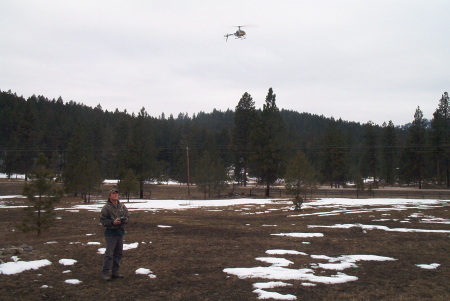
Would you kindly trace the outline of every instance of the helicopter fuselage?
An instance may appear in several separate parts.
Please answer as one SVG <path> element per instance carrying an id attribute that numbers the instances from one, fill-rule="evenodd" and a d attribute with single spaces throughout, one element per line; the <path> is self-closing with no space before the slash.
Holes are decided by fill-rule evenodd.
<path id="1" fill-rule="evenodd" d="M 235 34 L 234 34 L 237 38 L 241 38 L 245 36 L 246 35 L 245 31 L 241 30 L 237 30 Z"/>
<path id="2" fill-rule="evenodd" d="M 246 34 L 247 33 L 239 28 L 242 26 L 238 26 L 237 25 L 238 29 L 235 33 L 226 34 L 225 37 L 227 41 L 229 36 L 233 36 L 234 35 L 237 40 L 237 38 L 244 39 L 245 39 Z"/>

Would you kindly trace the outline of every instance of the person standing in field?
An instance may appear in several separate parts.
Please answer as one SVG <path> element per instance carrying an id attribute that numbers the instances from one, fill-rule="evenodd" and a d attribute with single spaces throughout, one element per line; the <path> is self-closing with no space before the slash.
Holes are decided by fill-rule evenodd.
<path id="1" fill-rule="evenodd" d="M 107 203 L 103 207 L 101 211 L 100 218 L 101 223 L 105 230 L 104 234 L 106 243 L 106 250 L 104 256 L 103 266 L 101 271 L 103 280 L 108 281 L 118 278 L 124 278 L 124 276 L 119 273 L 121 260 L 123 253 L 123 238 L 125 234 L 125 226 L 129 220 L 129 214 L 126 206 L 119 201 L 119 193 L 117 189 L 113 189 L 109 191 Z M 112 274 L 110 274 L 110 270 L 112 270 Z"/>

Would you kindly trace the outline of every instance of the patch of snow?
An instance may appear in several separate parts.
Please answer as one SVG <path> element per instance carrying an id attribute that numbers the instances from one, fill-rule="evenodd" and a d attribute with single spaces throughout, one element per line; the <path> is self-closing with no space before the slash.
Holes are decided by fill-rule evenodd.
<path id="1" fill-rule="evenodd" d="M 266 299 L 287 300 L 297 300 L 296 296 L 288 294 L 284 295 L 279 293 L 266 291 L 266 289 L 270 289 L 278 287 L 282 287 L 291 286 L 293 285 L 288 283 L 278 281 L 276 282 L 275 282 L 254 283 L 253 286 L 255 289 L 253 292 L 258 294 L 258 299 Z"/>
<path id="2" fill-rule="evenodd" d="M 74 265 L 77 261 L 78 260 L 70 259 L 62 259 L 58 261 L 60 262 L 59 263 L 66 266 L 70 265 Z"/>
<path id="3" fill-rule="evenodd" d="M 432 216 L 425 216 L 419 221 L 422 223 L 429 223 L 446 224 L 450 224 L 450 219 L 440 218 L 439 218 Z"/>
<path id="4" fill-rule="evenodd" d="M 126 250 L 128 250 L 133 249 L 138 247 L 139 243 L 137 242 L 129 244 L 124 244 L 123 247 L 124 252 Z M 99 254 L 104 254 L 106 250 L 106 248 L 99 248 L 97 252 Z"/>
<path id="5" fill-rule="evenodd" d="M 261 205 L 273 203 L 273 200 L 269 199 L 262 199 L 243 198 L 239 199 L 231 199 L 209 200 L 192 200 L 188 202 L 185 200 L 151 200 L 135 199 L 125 204 L 129 211 L 136 210 L 161 210 L 165 209 L 176 210 L 181 210 L 206 207 L 222 207 L 251 204 L 254 205 Z M 99 212 L 105 203 L 105 200 L 96 202 L 94 201 L 89 204 L 76 205 L 69 209 L 63 209 L 69 211 L 76 209 L 82 209 Z M 276 203 L 283 203 L 281 202 L 289 203 L 288 199 L 284 199 Z"/>
<path id="6" fill-rule="evenodd" d="M 83 282 L 77 279 L 68 279 L 64 281 L 66 282 L 64 283 L 70 284 L 77 285 L 82 283 Z"/>
<path id="7" fill-rule="evenodd" d="M 23 174 L 11 174 L 10 179 L 25 179 L 25 175 Z M 7 179 L 8 179 L 8 175 L 5 173 L 0 173 L 0 178 Z"/>
<path id="8" fill-rule="evenodd" d="M 288 283 L 277 281 L 275 282 L 270 282 L 258 283 L 254 283 L 253 286 L 254 288 L 263 289 L 269 289 L 279 287 L 291 286 L 293 285 Z"/>
<path id="9" fill-rule="evenodd" d="M 46 259 L 42 259 L 44 260 L 27 261 L 29 262 L 24 261 L 10 262 L 0 264 L 0 274 L 9 275 L 20 273 L 27 270 L 36 270 L 42 267 L 46 266 L 51 265 L 50 261 Z"/>
<path id="10" fill-rule="evenodd" d="M 386 226 L 374 225 L 349 224 L 336 224 L 331 226 L 317 225 L 308 225 L 308 228 L 335 228 L 348 229 L 354 227 L 360 227 L 364 230 L 382 230 L 392 232 L 409 232 L 430 233 L 450 233 L 450 230 L 434 230 L 420 229 L 398 228 L 390 228 Z"/>
<path id="11" fill-rule="evenodd" d="M 278 249 L 274 249 L 272 250 L 268 250 L 267 249 L 266 254 L 275 255 L 287 255 L 285 254 L 294 255 L 307 255 L 306 253 L 293 250 L 286 250 Z"/>
<path id="12" fill-rule="evenodd" d="M 311 283 L 305 282 L 307 283 L 303 283 L 300 285 L 305 286 L 315 286 L 318 284 Z"/>
<path id="13" fill-rule="evenodd" d="M 319 268 L 330 270 L 342 270 L 350 268 L 354 268 L 358 267 L 354 262 L 363 261 L 395 261 L 396 259 L 389 257 L 380 256 L 374 255 L 344 255 L 337 257 L 331 257 L 324 255 L 311 255 L 312 258 L 317 259 L 321 259 L 328 260 L 330 263 L 319 263 L 315 266 Z"/>
<path id="14" fill-rule="evenodd" d="M 261 289 L 257 289 L 252 292 L 259 294 L 258 295 L 258 299 L 263 300 L 267 299 L 286 300 L 297 300 L 297 297 L 293 295 L 288 294 L 284 295 L 276 292 L 269 292 Z"/>
<path id="15" fill-rule="evenodd" d="M 356 264 L 348 262 L 341 262 L 339 263 L 321 263 L 317 264 L 318 267 L 323 269 L 332 270 L 339 270 L 339 271 L 350 268 L 356 268 L 357 266 Z"/>
<path id="16" fill-rule="evenodd" d="M 283 258 L 265 257 L 257 257 L 256 260 L 257 260 L 271 264 L 273 266 L 287 266 L 294 263 L 294 262 L 288 260 Z"/>
<path id="17" fill-rule="evenodd" d="M 134 272 L 137 274 L 147 275 L 151 278 L 156 278 L 156 277 L 150 269 L 144 268 L 139 268 Z"/>
<path id="18" fill-rule="evenodd" d="M 433 263 L 431 264 L 417 264 L 415 265 L 423 269 L 436 269 L 441 265 L 437 263 Z"/>
<path id="19" fill-rule="evenodd" d="M 443 202 L 442 200 L 418 199 L 386 199 L 382 198 L 378 199 L 377 198 L 369 199 L 349 199 L 341 198 L 343 199 L 335 198 L 331 198 L 327 199 L 322 199 L 310 202 L 303 203 L 304 208 L 309 207 L 339 207 L 343 206 L 356 207 L 371 206 L 388 205 L 392 206 L 397 205 L 432 205 L 439 204 Z"/>
<path id="20" fill-rule="evenodd" d="M 276 280 L 303 280 L 316 283 L 331 284 L 345 283 L 351 281 L 355 281 L 359 279 L 355 276 L 351 276 L 341 273 L 337 273 L 336 275 L 328 276 L 318 276 L 314 274 L 312 269 L 290 269 L 282 267 L 253 267 L 251 268 L 227 268 L 222 271 L 229 274 L 235 275 L 242 279 L 251 278 L 256 278 Z"/>
<path id="21" fill-rule="evenodd" d="M 128 250 L 137 248 L 139 244 L 140 243 L 136 242 L 134 243 L 128 244 L 124 244 L 123 246 L 123 250 Z"/>
<path id="22" fill-rule="evenodd" d="M 322 233 L 280 233 L 278 234 L 272 234 L 270 235 L 277 236 L 286 236 L 290 237 L 307 238 L 318 237 L 322 237 L 325 235 Z"/>

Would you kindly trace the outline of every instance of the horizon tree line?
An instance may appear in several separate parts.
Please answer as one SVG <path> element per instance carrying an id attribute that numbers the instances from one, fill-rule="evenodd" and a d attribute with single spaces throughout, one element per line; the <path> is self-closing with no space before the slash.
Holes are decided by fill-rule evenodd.
<path id="1" fill-rule="evenodd" d="M 210 113 L 200 112 L 192 117 L 181 113 L 176 118 L 162 114 L 159 118 L 151 117 L 143 107 L 137 115 L 118 111 L 103 111 L 100 105 L 93 108 L 70 101 L 65 104 L 61 98 L 49 100 L 43 96 L 32 96 L 26 100 L 13 93 L 0 91 L 0 168 L 5 174 L 23 173 L 27 179 L 40 153 L 45 154 L 56 177 L 65 184 L 66 193 L 83 196 L 88 203 L 90 194 L 97 189 L 104 179 L 113 178 L 123 180 L 127 175 L 139 182 L 139 197 L 144 198 L 144 183 L 149 180 L 163 181 L 173 179 L 187 184 L 187 163 L 191 166 L 192 180 L 208 197 L 215 193 L 221 194 L 230 178 L 243 186 L 248 185 L 249 177 L 256 177 L 269 196 L 271 186 L 277 181 L 285 177 L 292 160 L 301 153 L 312 168 L 318 182 L 333 187 L 340 187 L 347 182 L 369 177 L 374 178 L 374 186 L 399 184 L 414 185 L 420 187 L 450 187 L 449 162 L 449 99 L 447 91 L 443 94 L 431 121 L 425 120 L 419 106 L 416 110 L 412 123 L 407 126 L 397 127 L 390 121 L 379 126 L 370 121 L 363 124 L 309 114 L 279 109 L 276 104 L 276 93 L 269 87 L 263 108 L 258 110 L 249 92 L 243 94 L 234 111 L 214 111 Z M 185 157 L 188 146 L 190 162 Z"/>

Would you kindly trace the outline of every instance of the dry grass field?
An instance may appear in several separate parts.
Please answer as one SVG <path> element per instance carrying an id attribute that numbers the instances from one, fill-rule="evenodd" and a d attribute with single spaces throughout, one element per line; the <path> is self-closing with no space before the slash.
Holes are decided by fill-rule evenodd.
<path id="1" fill-rule="evenodd" d="M 421 211 L 428 216 L 449 219 L 448 204 L 423 210 L 416 209 L 384 211 L 374 211 L 369 208 L 364 212 L 319 216 L 313 214 L 319 209 L 306 208 L 301 213 L 289 210 L 287 203 L 276 202 L 263 206 L 235 206 L 181 210 L 133 211 L 126 238 L 126 244 L 138 243 L 138 247 L 124 252 L 122 272 L 127 278 L 104 282 L 99 275 L 103 256 L 96 251 L 104 245 L 98 212 L 83 210 L 66 210 L 83 202 L 78 198 L 65 197 L 58 205 L 56 224 L 38 237 L 33 233 L 23 233 L 16 230 L 16 225 L 22 220 L 24 213 L 20 208 L 0 208 L 0 248 L 25 244 L 32 246 L 33 251 L 16 255 L 23 261 L 45 259 L 52 261 L 51 265 L 11 275 L 0 274 L 0 300 L 259 300 L 253 285 L 258 282 L 283 281 L 291 286 L 271 288 L 267 291 L 296 296 L 296 300 L 450 300 L 450 233 L 392 232 L 380 230 L 361 231 L 357 228 L 311 228 L 307 225 L 360 224 L 367 225 L 379 224 L 387 227 L 436 230 L 450 230 L 449 224 L 435 223 L 424 223 L 410 215 Z M 339 284 L 318 283 L 314 286 L 305 286 L 302 280 L 272 280 L 253 278 L 242 279 L 223 271 L 229 268 L 247 268 L 271 265 L 255 259 L 259 257 L 267 257 L 266 251 L 273 249 L 296 250 L 309 255 L 277 255 L 293 262 L 286 268 L 293 269 L 304 269 L 325 261 L 311 258 L 311 254 L 335 257 L 346 255 L 364 254 L 391 257 L 394 261 L 358 261 L 356 267 L 339 271 L 316 269 L 315 274 L 319 276 L 330 276 L 341 272 L 359 279 Z M 276 233 L 300 233 L 317 232 L 323 233 L 324 237 L 302 238 L 270 235 Z M 152 278 L 134 272 L 140 268 L 150 269 L 156 277 Z M 420 269 L 416 264 L 426 264 L 439 263 L 439 269 Z M 59 263 L 59 259 L 73 259 L 77 261 L 73 266 L 65 266 Z M 8 204 L 19 205 L 27 202 L 22 199 L 8 200 Z M 66 279 L 78 279 L 80 284 L 67 284 Z M 398 223 L 408 219 L 408 224 Z M 158 227 L 165 224 L 172 227 Z"/>

